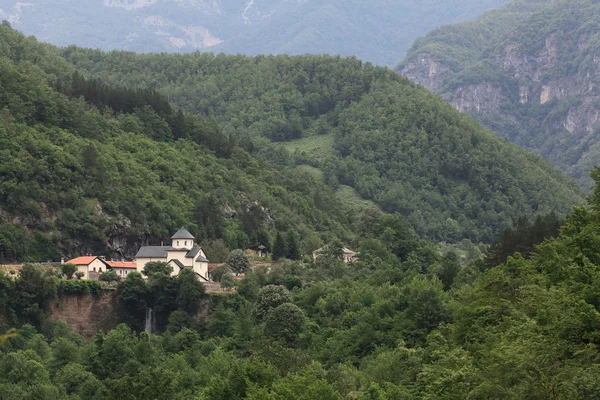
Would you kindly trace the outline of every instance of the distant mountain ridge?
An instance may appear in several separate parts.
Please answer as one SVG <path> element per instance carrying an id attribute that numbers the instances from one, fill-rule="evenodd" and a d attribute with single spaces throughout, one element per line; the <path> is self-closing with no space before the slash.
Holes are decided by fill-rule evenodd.
<path id="1" fill-rule="evenodd" d="M 11 0 L 0 0 L 0 20 L 7 20 L 13 27 L 37 38 L 61 46 L 75 44 L 82 46 L 107 50 L 118 49 L 140 52 L 171 52 L 208 51 L 254 55 L 282 53 L 293 54 L 324 53 L 358 57 L 376 64 L 393 65 L 401 58 L 414 40 L 439 25 L 471 19 L 488 9 L 500 6 L 508 0 L 482 0 L 473 5 L 467 0 L 427 0 L 420 2 L 375 0 L 331 1 L 305 0 L 292 1 L 280 0 L 98 0 L 85 5 L 81 1 L 64 0 L 57 4 L 48 0 L 30 0 L 26 2 Z"/>
<path id="2" fill-rule="evenodd" d="M 471 115 L 500 135 L 521 146 L 540 154 L 588 187 L 592 184 L 588 172 L 600 159 L 600 5 L 588 0 L 560 1 L 518 0 L 499 10 L 488 12 L 473 22 L 442 27 L 417 41 L 398 69 L 401 74 L 439 94 L 457 109 Z"/>

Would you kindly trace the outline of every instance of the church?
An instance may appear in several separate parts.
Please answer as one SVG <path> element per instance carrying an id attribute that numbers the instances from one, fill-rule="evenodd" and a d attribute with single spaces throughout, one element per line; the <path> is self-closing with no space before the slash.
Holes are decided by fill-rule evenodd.
<path id="1" fill-rule="evenodd" d="M 136 256 L 136 262 L 137 272 L 141 273 L 145 265 L 149 262 L 154 262 L 158 261 L 168 263 L 173 269 L 173 276 L 178 275 L 182 269 L 191 269 L 204 281 L 208 281 L 208 260 L 202 248 L 196 245 L 194 236 L 182 226 L 171 238 L 171 246 L 144 246 L 140 248 Z"/>

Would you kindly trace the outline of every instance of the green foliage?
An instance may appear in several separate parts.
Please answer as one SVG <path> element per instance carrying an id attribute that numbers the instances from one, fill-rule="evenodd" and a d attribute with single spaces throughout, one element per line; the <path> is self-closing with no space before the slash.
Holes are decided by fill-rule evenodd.
<path id="1" fill-rule="evenodd" d="M 294 343 L 304 327 L 304 316 L 301 309 L 295 305 L 290 303 L 284 303 L 270 310 L 267 314 L 265 320 L 265 333 L 276 340 L 282 340 L 287 343 L 290 344 Z"/>
<path id="2" fill-rule="evenodd" d="M 57 290 L 58 295 L 69 294 L 90 294 L 99 295 L 102 289 L 101 285 L 98 281 L 82 280 L 60 280 Z"/>
<path id="3" fill-rule="evenodd" d="M 67 264 L 69 263 L 61 265 L 61 273 L 67 277 L 67 279 L 72 279 L 73 275 L 77 272 L 77 266 L 73 264 Z"/>
<path id="4" fill-rule="evenodd" d="M 503 8 L 486 13 L 472 22 L 446 26 L 435 30 L 423 38 L 416 41 L 407 57 L 399 67 L 400 72 L 410 77 L 421 77 L 429 73 L 427 65 L 435 63 L 439 73 L 428 83 L 431 89 L 454 104 L 467 93 L 475 97 L 474 106 L 464 105 L 464 110 L 500 136 L 542 156 L 579 181 L 587 190 L 593 183 L 588 174 L 599 154 L 597 134 L 587 113 L 597 106 L 597 92 L 590 87 L 581 83 L 595 67 L 594 59 L 600 44 L 597 37 L 600 9 L 597 3 L 587 0 L 561 1 L 521 0 L 511 2 Z M 427 59 L 428 63 L 420 64 L 420 59 Z M 562 94 L 559 88 L 570 88 Z"/>
<path id="5" fill-rule="evenodd" d="M 244 250 L 239 249 L 231 251 L 227 258 L 226 264 L 230 269 L 233 272 L 237 275 L 246 273 L 250 268 L 250 261 L 247 255 Z"/>
<path id="6" fill-rule="evenodd" d="M 278 230 L 277 235 L 274 243 L 274 247 L 272 256 L 274 260 L 279 260 L 285 258 L 288 252 L 287 249 L 287 245 L 285 240 L 282 234 Z"/>
<path id="7" fill-rule="evenodd" d="M 512 225 L 512 216 L 544 214 L 554 211 L 563 217 L 573 204 L 581 202 L 582 194 L 577 185 L 543 160 L 503 141 L 422 88 L 418 87 L 391 71 L 350 59 L 325 56 L 288 56 L 252 57 L 203 54 L 183 55 L 173 62 L 170 55 L 138 55 L 121 52 L 104 53 L 71 47 L 62 53 L 66 59 L 92 76 L 117 85 L 139 86 L 149 82 L 185 111 L 205 115 L 213 119 L 233 138 L 252 142 L 254 154 L 277 164 L 282 172 L 297 166 L 313 166 L 319 173 L 303 168 L 293 168 L 296 187 L 306 187 L 311 193 L 311 203 L 317 207 L 336 201 L 353 216 L 371 203 L 349 202 L 334 195 L 342 185 L 364 199 L 373 201 L 383 212 L 400 215 L 418 236 L 455 243 L 467 238 L 475 242 L 490 243 L 506 228 Z M 292 146 L 300 138 L 311 138 L 320 135 L 328 135 L 331 148 L 322 152 L 302 151 L 303 146 Z M 303 241 L 307 230 L 278 218 L 275 223 L 277 230 L 282 232 L 297 231 Z M 237 164 L 252 169 L 255 165 L 246 150 L 231 157 Z M 238 235 L 228 234 L 226 240 L 231 247 L 239 242 Z M 329 191 L 315 190 L 312 181 L 327 185 Z M 248 210 L 260 216 L 259 210 L 249 206 Z M 248 219 L 250 225 L 258 220 L 254 216 Z M 305 214 L 310 222 L 318 217 Z M 343 240 L 350 237 L 332 232 Z M 274 245 L 274 258 L 285 256 L 277 253 Z M 249 238 L 252 232 L 243 231 Z"/>
<path id="8" fill-rule="evenodd" d="M 114 269 L 110 269 L 100 274 L 99 279 L 101 280 L 99 281 L 108 282 L 106 283 L 116 282 L 120 281 L 121 278 L 119 277 Z"/>
<path id="9" fill-rule="evenodd" d="M 291 302 L 290 294 L 284 286 L 274 285 L 267 285 L 260 290 L 254 311 L 255 317 L 260 321 L 267 317 L 267 316 L 271 310 L 283 304 Z"/>

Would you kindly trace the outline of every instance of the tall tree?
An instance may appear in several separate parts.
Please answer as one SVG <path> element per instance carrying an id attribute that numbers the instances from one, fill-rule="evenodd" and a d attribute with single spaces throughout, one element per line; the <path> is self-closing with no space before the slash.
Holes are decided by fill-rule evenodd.
<path id="1" fill-rule="evenodd" d="M 278 260 L 284 258 L 287 254 L 287 249 L 286 242 L 283 236 L 280 232 L 277 232 L 277 234 L 274 245 L 273 252 L 273 258 L 274 260 Z"/>

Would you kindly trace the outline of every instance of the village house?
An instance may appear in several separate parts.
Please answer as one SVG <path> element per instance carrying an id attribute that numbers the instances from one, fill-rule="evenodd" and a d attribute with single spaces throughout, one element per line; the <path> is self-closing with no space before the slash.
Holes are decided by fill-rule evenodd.
<path id="1" fill-rule="evenodd" d="M 96 256 L 82 256 L 65 262 L 68 264 L 72 264 L 77 266 L 77 272 L 83 273 L 82 279 L 98 279 L 98 275 L 110 268 L 109 264 L 104 260 L 100 257 Z"/>
<path id="2" fill-rule="evenodd" d="M 346 263 L 350 263 L 357 262 L 358 260 L 358 254 L 355 252 L 349 249 L 344 247 L 342 250 L 343 252 L 343 261 Z M 318 249 L 313 252 L 313 261 L 315 261 L 326 252 L 327 248 L 327 246 L 325 246 L 319 249 Z"/>
<path id="3" fill-rule="evenodd" d="M 196 245 L 194 236 L 183 227 L 171 237 L 171 246 L 145 246 L 141 247 L 136 256 L 136 270 L 141 273 L 147 263 L 159 261 L 168 263 L 173 269 L 173 276 L 178 275 L 182 269 L 192 269 L 203 281 L 208 281 L 208 260 L 202 248 Z"/>
<path id="4" fill-rule="evenodd" d="M 118 276 L 122 278 L 126 278 L 129 272 L 137 271 L 137 262 L 117 261 L 105 261 L 111 269 L 115 271 Z"/>

